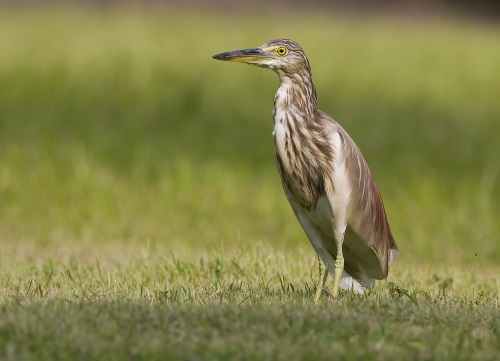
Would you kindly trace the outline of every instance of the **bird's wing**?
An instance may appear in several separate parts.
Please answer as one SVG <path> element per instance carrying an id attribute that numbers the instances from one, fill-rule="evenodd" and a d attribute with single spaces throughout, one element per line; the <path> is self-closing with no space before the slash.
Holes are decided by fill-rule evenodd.
<path id="1" fill-rule="evenodd" d="M 321 112 L 321 118 L 328 131 L 323 134 L 339 134 L 341 143 L 339 151 L 336 157 L 342 157 L 350 186 L 350 198 L 347 219 L 347 226 L 344 238 L 343 251 L 345 262 L 345 270 L 355 279 L 366 287 L 373 285 L 373 279 L 383 279 L 387 277 L 388 271 L 388 266 L 397 254 L 397 247 L 391 233 L 380 194 L 367 165 L 360 151 L 344 129 L 325 113 Z M 296 215 L 307 234 L 306 228 L 298 215 L 303 210 L 291 191 L 287 186 L 285 181 L 283 165 L 278 155 L 276 160 L 285 193 Z M 323 245 L 332 255 L 336 255 L 336 245 L 331 228 L 320 224 L 317 219 L 313 221 L 321 232 Z M 308 235 L 314 247 L 314 240 Z M 332 145 L 332 150 L 335 154 L 336 149 Z M 324 184 L 325 192 L 328 185 Z"/>
<path id="2" fill-rule="evenodd" d="M 338 186 L 348 183 L 349 198 L 346 219 L 343 249 L 345 261 L 345 269 L 354 277 L 363 283 L 365 278 L 386 279 L 388 272 L 388 265 L 397 257 L 397 247 L 391 232 L 380 193 L 361 152 L 347 132 L 334 120 L 326 113 L 320 112 L 320 119 L 331 136 L 335 157 L 332 167 L 334 173 L 340 165 L 345 178 L 341 178 L 342 182 Z M 335 185 L 329 179 L 325 179 L 325 191 L 335 194 Z"/>
<path id="3" fill-rule="evenodd" d="M 367 164 L 359 149 L 349 135 L 339 125 L 339 133 L 342 140 L 343 150 L 342 155 L 344 159 L 351 189 L 348 213 L 349 214 L 346 234 L 344 241 L 348 246 L 350 242 L 353 247 L 360 247 L 360 251 L 367 246 L 377 258 L 367 256 L 365 264 L 360 263 L 359 267 L 365 276 L 377 279 L 386 279 L 388 272 L 388 265 L 397 257 L 397 247 L 389 226 L 380 192 L 371 174 Z M 356 253 L 356 248 L 351 250 Z"/>

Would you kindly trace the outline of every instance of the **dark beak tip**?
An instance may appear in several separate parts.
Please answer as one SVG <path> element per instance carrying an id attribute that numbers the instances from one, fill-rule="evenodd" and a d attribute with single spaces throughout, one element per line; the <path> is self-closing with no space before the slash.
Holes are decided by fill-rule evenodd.
<path id="1" fill-rule="evenodd" d="M 238 50 L 234 51 L 226 52 L 218 54 L 212 56 L 213 59 L 226 61 L 228 60 L 232 60 L 238 58 L 252 56 L 262 56 L 263 54 L 260 48 L 252 48 L 250 49 Z"/>
<path id="2" fill-rule="evenodd" d="M 225 53 L 221 53 L 219 54 L 213 55 L 212 58 L 218 60 L 224 60 L 225 58 Z"/>

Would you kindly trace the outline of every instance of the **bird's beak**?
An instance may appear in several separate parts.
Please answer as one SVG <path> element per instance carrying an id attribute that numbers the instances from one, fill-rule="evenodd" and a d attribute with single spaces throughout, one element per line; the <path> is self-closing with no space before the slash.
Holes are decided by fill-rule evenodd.
<path id="1" fill-rule="evenodd" d="M 221 53 L 213 56 L 214 59 L 226 61 L 237 62 L 241 62 L 249 64 L 261 64 L 265 60 L 274 59 L 274 57 L 271 53 L 267 52 L 263 49 L 259 48 L 252 48 L 250 49 L 239 50 Z"/>

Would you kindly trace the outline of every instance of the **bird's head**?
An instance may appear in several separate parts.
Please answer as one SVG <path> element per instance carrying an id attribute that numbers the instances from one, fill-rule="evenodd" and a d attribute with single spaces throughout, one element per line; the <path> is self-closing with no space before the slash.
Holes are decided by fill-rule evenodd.
<path id="1" fill-rule="evenodd" d="M 260 46 L 260 47 L 221 53 L 213 56 L 214 59 L 235 62 L 240 62 L 273 70 L 280 74 L 293 74 L 302 72 L 305 70 L 309 72 L 310 68 L 309 63 L 300 45 L 293 41 L 288 39 L 275 39 L 267 42 Z"/>

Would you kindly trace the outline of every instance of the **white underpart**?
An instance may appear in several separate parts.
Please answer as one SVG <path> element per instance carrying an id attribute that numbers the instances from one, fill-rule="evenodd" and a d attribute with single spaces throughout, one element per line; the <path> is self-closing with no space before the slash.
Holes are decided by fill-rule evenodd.
<path id="1" fill-rule="evenodd" d="M 276 151 L 278 154 L 286 171 L 290 172 L 291 168 L 290 162 L 286 154 L 285 145 L 285 141 L 287 130 L 285 126 L 278 121 L 276 121 L 274 127 L 273 134 L 276 140 Z M 279 119 L 278 113 L 275 119 Z"/>
<path id="2" fill-rule="evenodd" d="M 334 133 L 332 136 L 332 145 L 336 156 L 333 161 L 334 162 L 333 167 L 334 171 L 332 179 L 333 185 L 333 194 L 328 194 L 328 200 L 332 208 L 333 218 L 334 224 L 332 225 L 334 231 L 344 233 L 347 226 L 347 212 L 350 199 L 351 188 L 344 159 L 342 152 L 342 142 L 339 133 Z"/>
<path id="3" fill-rule="evenodd" d="M 276 150 L 279 155 L 285 169 L 289 172 L 291 171 L 291 165 L 289 160 L 286 155 L 285 144 L 285 140 L 287 133 L 287 128 L 285 124 L 285 121 L 287 109 L 286 109 L 278 104 L 283 104 L 282 100 L 287 98 L 288 94 L 287 90 L 288 86 L 282 83 L 277 92 L 275 97 L 277 98 L 276 104 L 279 105 L 273 110 L 274 124 L 273 134 L 276 140 Z"/>
<path id="4" fill-rule="evenodd" d="M 339 285 L 339 287 L 345 290 L 352 290 L 354 293 L 359 294 L 364 294 L 364 290 L 362 285 L 348 274 L 344 271 L 342 274 L 341 279 Z"/>

